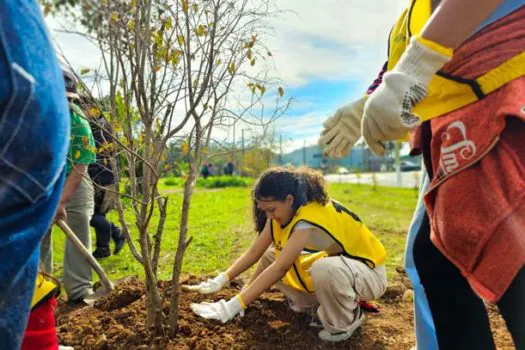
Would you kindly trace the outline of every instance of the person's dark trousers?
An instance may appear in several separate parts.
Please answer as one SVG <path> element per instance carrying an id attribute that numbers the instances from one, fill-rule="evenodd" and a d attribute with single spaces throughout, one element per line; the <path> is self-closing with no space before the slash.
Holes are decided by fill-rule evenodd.
<path id="1" fill-rule="evenodd" d="M 430 239 L 430 227 L 428 215 L 426 215 L 414 243 L 414 261 L 422 283 L 425 289 L 435 325 L 437 338 L 440 349 L 478 349 L 489 350 L 496 349 L 492 335 L 486 308 L 483 302 L 474 292 L 467 281 L 461 274 L 458 268 L 451 263 L 433 244 Z M 523 268 L 498 304 L 501 312 L 513 337 L 517 350 L 525 350 L 525 271 Z"/>
<path id="2" fill-rule="evenodd" d="M 111 255 L 109 243 L 111 238 L 114 240 L 115 244 L 114 254 L 116 254 L 124 247 L 125 239 L 121 232 L 120 228 L 111 222 L 106 217 L 107 209 L 104 209 L 104 204 L 105 191 L 100 189 L 95 192 L 95 208 L 94 213 L 90 221 L 90 225 L 95 228 L 96 238 L 96 249 L 93 253 L 93 256 L 98 259 L 108 257 Z"/>
<path id="3" fill-rule="evenodd" d="M 111 222 L 106 218 L 105 214 L 99 213 L 95 213 L 92 217 L 90 223 L 91 226 L 94 227 L 96 234 L 96 248 L 109 251 L 109 245 L 111 237 L 116 243 L 120 239 L 121 235 L 121 229 Z"/>

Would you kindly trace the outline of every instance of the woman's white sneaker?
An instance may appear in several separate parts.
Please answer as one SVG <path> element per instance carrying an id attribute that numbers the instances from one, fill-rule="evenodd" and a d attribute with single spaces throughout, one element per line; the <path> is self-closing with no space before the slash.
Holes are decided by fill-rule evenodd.
<path id="1" fill-rule="evenodd" d="M 364 312 L 359 307 L 358 312 L 358 317 L 352 325 L 350 329 L 344 332 L 335 333 L 331 333 L 324 329 L 320 331 L 318 335 L 321 340 L 332 342 L 338 342 L 346 340 L 350 338 L 356 329 L 360 327 L 364 321 L 365 317 Z"/>

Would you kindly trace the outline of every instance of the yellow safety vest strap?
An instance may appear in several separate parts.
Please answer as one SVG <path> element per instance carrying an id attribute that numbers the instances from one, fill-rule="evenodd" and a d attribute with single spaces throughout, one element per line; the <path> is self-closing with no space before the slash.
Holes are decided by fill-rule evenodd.
<path id="1" fill-rule="evenodd" d="M 525 76 L 525 51 L 508 60 L 477 79 L 477 80 L 484 94 L 489 94 L 494 91 L 512 81 L 520 77 Z"/>
<path id="2" fill-rule="evenodd" d="M 432 79 L 431 86 L 434 87 L 428 97 L 414 107 L 413 111 L 416 115 L 420 116 L 422 120 L 427 120 L 447 114 L 477 101 L 501 87 L 516 79 L 525 75 L 525 51 L 508 60 L 475 80 L 462 78 L 442 72 L 438 72 Z"/>

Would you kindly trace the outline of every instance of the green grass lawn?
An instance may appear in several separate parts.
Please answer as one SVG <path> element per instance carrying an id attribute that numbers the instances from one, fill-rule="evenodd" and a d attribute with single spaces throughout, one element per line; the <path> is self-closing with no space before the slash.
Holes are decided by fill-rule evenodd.
<path id="1" fill-rule="evenodd" d="M 194 238 L 184 258 L 183 273 L 205 274 L 223 270 L 249 246 L 255 237 L 251 216 L 250 188 L 225 188 L 221 189 L 196 189 L 192 201 L 189 225 L 189 235 Z M 386 247 L 388 252 L 387 266 L 390 274 L 396 266 L 402 265 L 402 261 L 406 234 L 417 199 L 417 192 L 412 189 L 404 189 L 379 187 L 375 190 L 369 185 L 330 184 L 328 193 L 358 215 L 362 220 L 380 239 Z M 160 279 L 170 279 L 177 242 L 182 195 L 181 188 L 162 186 L 161 192 L 169 195 L 168 218 L 165 228 L 159 270 Z M 102 265 L 112 280 L 129 275 L 143 275 L 142 267 L 131 254 L 127 247 L 118 255 L 102 260 Z M 65 235 L 55 227 L 53 237 L 55 275 L 60 277 L 64 247 Z M 136 233 L 134 220 L 130 210 L 126 215 L 129 227 Z M 117 222 L 116 212 L 109 215 L 113 221 Z M 92 241 L 94 247 L 95 237 L 93 232 Z"/>

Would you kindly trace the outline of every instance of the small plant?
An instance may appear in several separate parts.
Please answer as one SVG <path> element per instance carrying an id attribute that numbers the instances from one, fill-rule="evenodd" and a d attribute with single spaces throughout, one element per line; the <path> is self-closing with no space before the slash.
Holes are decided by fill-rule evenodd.
<path id="1" fill-rule="evenodd" d="M 196 184 L 197 187 L 206 188 L 214 188 L 237 187 L 247 187 L 252 184 L 252 179 L 248 177 L 244 177 L 236 176 L 238 177 L 224 176 L 212 176 L 214 177 L 202 178 L 198 178 Z M 184 186 L 184 179 L 177 177 L 166 178 L 163 182 L 164 186 L 173 187 L 180 187 Z"/>
<path id="2" fill-rule="evenodd" d="M 252 181 L 251 178 L 243 177 L 218 176 L 217 177 L 201 178 L 197 179 L 197 187 L 212 188 L 237 187 L 246 187 L 250 185 Z"/>
<path id="3" fill-rule="evenodd" d="M 184 184 L 184 180 L 181 178 L 175 177 L 171 177 L 173 178 L 168 178 L 164 181 L 164 185 L 166 186 L 175 187 L 182 187 Z"/>
<path id="4" fill-rule="evenodd" d="M 376 172 L 372 173 L 372 177 L 373 191 L 377 191 L 378 183 L 378 179 L 376 173 L 374 173 Z"/>

